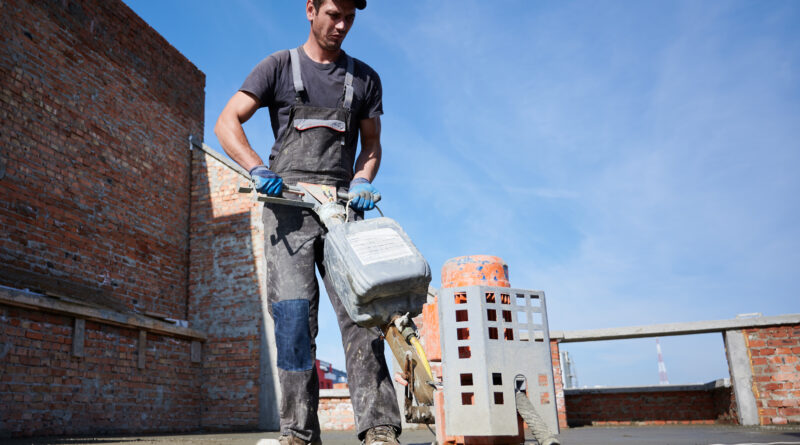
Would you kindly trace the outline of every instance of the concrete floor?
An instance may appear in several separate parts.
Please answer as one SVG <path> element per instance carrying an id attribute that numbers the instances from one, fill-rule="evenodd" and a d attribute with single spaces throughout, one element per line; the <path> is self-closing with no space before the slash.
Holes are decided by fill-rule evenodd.
<path id="1" fill-rule="evenodd" d="M 729 426 L 667 426 L 661 427 L 585 427 L 564 430 L 558 437 L 563 445 L 614 445 L 618 444 L 641 445 L 697 445 L 724 444 L 751 445 L 760 444 L 779 445 L 800 444 L 800 426 L 783 428 L 756 428 Z M 169 444 L 188 445 L 256 445 L 260 439 L 277 438 L 277 433 L 262 433 L 255 433 L 172 435 L 154 436 L 126 436 L 73 438 L 0 439 L 0 443 L 7 445 L 78 445 L 87 444 L 104 445 L 108 444 L 137 445 L 165 445 Z M 352 432 L 324 432 L 322 438 L 325 445 L 346 445 L 359 444 Z M 427 430 L 406 431 L 401 438 L 404 445 L 427 445 L 433 441 L 433 435 Z M 536 444 L 530 438 L 525 444 Z"/>

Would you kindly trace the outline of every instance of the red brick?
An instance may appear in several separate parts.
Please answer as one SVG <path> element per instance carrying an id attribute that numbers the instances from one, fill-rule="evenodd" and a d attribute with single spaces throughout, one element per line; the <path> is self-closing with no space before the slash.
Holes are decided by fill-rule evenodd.
<path id="1" fill-rule="evenodd" d="M 44 337 L 43 336 L 42 334 L 38 332 L 28 331 L 27 333 L 26 331 L 25 337 L 28 338 L 36 340 L 40 340 Z"/>
<path id="2" fill-rule="evenodd" d="M 770 377 L 770 380 L 777 381 L 796 381 L 800 380 L 800 374 L 794 373 L 778 373 L 780 374 L 775 374 Z"/>

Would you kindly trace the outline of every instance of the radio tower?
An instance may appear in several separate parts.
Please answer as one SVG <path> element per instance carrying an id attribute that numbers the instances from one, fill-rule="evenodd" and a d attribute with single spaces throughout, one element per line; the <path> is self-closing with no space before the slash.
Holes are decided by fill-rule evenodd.
<path id="1" fill-rule="evenodd" d="M 659 339 L 656 339 L 657 354 L 658 360 L 659 382 L 660 385 L 669 385 L 666 368 L 664 363 L 661 349 Z"/>
<path id="2" fill-rule="evenodd" d="M 575 369 L 574 363 L 569 355 L 568 351 L 560 351 L 560 362 L 562 374 L 564 388 L 567 389 L 576 388 L 578 385 L 577 373 Z"/>

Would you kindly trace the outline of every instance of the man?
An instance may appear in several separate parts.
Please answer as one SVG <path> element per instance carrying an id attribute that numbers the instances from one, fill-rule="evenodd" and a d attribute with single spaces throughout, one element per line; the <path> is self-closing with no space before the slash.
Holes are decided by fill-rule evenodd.
<path id="1" fill-rule="evenodd" d="M 382 91 L 379 77 L 369 66 L 345 54 L 341 45 L 355 19 L 356 9 L 366 8 L 366 0 L 306 0 L 306 14 L 311 26 L 308 39 L 301 47 L 272 54 L 257 65 L 220 114 L 214 130 L 226 153 L 249 172 L 259 192 L 280 196 L 284 181 L 292 185 L 299 181 L 349 188 L 355 218 L 362 218 L 363 211 L 372 209 L 380 196 L 372 184 L 381 160 L 380 119 L 382 112 Z M 264 211 L 268 306 L 275 325 L 279 378 L 282 391 L 280 403 L 281 444 L 320 444 L 320 428 L 317 416 L 319 384 L 314 366 L 319 290 L 314 271 L 315 264 L 324 282 L 339 323 L 345 349 L 348 379 L 359 438 L 367 444 L 397 444 L 401 426 L 399 411 L 384 356 L 384 346 L 378 332 L 359 327 L 349 318 L 329 281 L 322 263 L 325 230 L 314 212 L 290 206 L 268 204 Z M 248 144 L 242 125 L 261 107 L 268 107 L 275 140 L 267 166 Z M 362 152 L 355 157 L 359 132 Z"/>

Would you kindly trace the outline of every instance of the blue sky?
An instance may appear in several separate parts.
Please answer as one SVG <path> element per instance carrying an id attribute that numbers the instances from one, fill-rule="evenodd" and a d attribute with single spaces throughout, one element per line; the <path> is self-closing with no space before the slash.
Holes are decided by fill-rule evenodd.
<path id="1" fill-rule="evenodd" d="M 437 287 L 441 265 L 449 258 L 471 254 L 495 254 L 508 262 L 512 286 L 546 291 L 551 329 L 584 329 L 732 318 L 741 313 L 760 312 L 771 315 L 800 312 L 800 123 L 800 7 L 797 1 L 744 2 L 618 1 L 599 2 L 446 0 L 405 2 L 370 0 L 368 8 L 360 12 L 343 48 L 379 71 L 384 86 L 383 163 L 375 184 L 383 195 L 382 210 L 402 224 L 432 266 Z M 270 53 L 304 43 L 309 33 L 302 1 L 273 0 L 187 1 L 126 0 L 127 4 L 206 74 L 206 144 L 222 150 L 212 131 L 217 115 L 254 65 Z M 576 361 L 580 385 L 656 384 L 658 380 L 654 339 L 564 345 Z M 662 338 L 661 343 L 671 383 L 705 382 L 728 375 L 720 334 Z M 343 369 L 344 361 L 332 311 L 323 303 L 319 357 Z M 245 126 L 250 142 L 263 158 L 273 140 L 265 109 Z"/>

